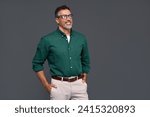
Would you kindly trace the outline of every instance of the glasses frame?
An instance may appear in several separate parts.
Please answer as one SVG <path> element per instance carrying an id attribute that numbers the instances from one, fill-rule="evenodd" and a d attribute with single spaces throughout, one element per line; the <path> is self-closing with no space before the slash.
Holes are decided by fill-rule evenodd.
<path id="1" fill-rule="evenodd" d="M 74 14 L 71 14 L 67 15 L 60 15 L 56 17 L 58 18 L 65 19 L 70 18 L 68 19 L 72 19 L 73 15 Z"/>

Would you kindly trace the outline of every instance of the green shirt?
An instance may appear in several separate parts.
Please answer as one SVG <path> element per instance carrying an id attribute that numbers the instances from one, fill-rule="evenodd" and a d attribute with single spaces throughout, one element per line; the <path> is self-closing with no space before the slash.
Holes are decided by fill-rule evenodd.
<path id="1" fill-rule="evenodd" d="M 71 32 L 70 38 L 70 42 L 68 43 L 66 35 L 58 29 L 57 30 L 41 38 L 40 42 L 39 43 L 34 57 L 32 63 L 32 67 L 35 72 L 41 71 L 44 69 L 43 65 L 46 59 L 48 61 L 49 69 L 50 67 L 50 72 L 52 76 L 61 76 L 65 77 L 70 76 L 74 76 L 78 75 L 82 73 L 88 73 L 90 69 L 89 63 L 90 64 L 88 48 L 86 39 L 84 35 L 80 33 L 73 30 Z"/>

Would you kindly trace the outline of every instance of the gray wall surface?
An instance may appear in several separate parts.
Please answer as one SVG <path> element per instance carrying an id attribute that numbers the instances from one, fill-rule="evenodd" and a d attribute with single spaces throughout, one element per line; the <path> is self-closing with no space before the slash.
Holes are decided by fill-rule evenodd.
<path id="1" fill-rule="evenodd" d="M 0 0 L 0 99 L 10 99 L 14 100 L 19 99 L 27 100 L 29 99 L 40 100 L 49 99 L 49 95 L 45 90 L 32 70 L 32 59 L 35 53 L 36 47 L 41 37 L 54 30 L 57 28 L 54 17 L 55 8 L 61 5 L 66 4 L 71 8 L 74 15 L 74 22 L 73 29 L 74 29 L 83 33 L 87 36 L 91 59 L 91 70 L 88 77 L 88 91 L 90 99 L 100 100 L 115 99 L 150 99 L 150 33 L 150 0 Z M 50 80 L 50 76 L 47 64 L 45 64 L 45 73 Z"/>

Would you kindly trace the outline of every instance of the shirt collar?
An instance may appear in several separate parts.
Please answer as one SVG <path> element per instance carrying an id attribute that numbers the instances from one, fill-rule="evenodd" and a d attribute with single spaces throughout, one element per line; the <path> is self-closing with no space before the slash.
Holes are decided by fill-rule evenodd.
<path id="1" fill-rule="evenodd" d="M 63 36 L 65 36 L 67 35 L 63 32 L 58 28 L 57 27 L 57 32 Z M 70 37 L 71 36 L 73 35 L 73 30 L 71 29 Z"/>

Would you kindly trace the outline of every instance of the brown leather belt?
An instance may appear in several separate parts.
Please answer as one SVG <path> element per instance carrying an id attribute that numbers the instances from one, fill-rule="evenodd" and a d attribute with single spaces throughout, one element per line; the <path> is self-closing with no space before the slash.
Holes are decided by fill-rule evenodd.
<path id="1" fill-rule="evenodd" d="M 56 76 L 52 77 L 53 79 L 62 81 L 73 82 L 79 79 L 81 79 L 85 76 L 83 75 L 78 75 L 80 76 L 70 77 L 64 77 Z"/>

